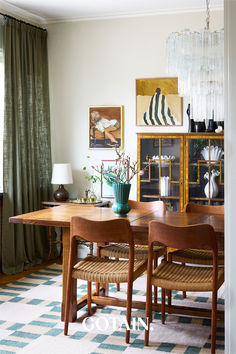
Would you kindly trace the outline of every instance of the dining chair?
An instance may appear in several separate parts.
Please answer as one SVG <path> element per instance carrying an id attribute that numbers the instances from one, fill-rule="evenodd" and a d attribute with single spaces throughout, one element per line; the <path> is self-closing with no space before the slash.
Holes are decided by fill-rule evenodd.
<path id="1" fill-rule="evenodd" d="M 103 246 L 98 246 L 98 250 L 102 257 L 112 257 L 118 260 L 119 258 L 126 259 L 129 257 L 129 246 L 125 244 L 120 244 L 112 242 L 111 244 Z M 165 203 L 163 201 L 145 202 L 140 202 L 129 200 L 128 202 L 132 210 L 146 210 L 152 212 L 156 212 L 160 215 L 164 215 L 166 211 Z M 134 258 L 138 260 L 146 260 L 148 256 L 148 247 L 139 245 L 135 247 Z M 158 258 L 166 254 L 167 248 L 160 245 L 154 245 L 154 257 L 153 266 L 156 267 L 158 263 Z M 154 286 L 154 303 L 157 303 L 157 299 L 158 289 Z M 117 291 L 120 291 L 120 285 L 121 284 L 117 283 Z"/>
<path id="2" fill-rule="evenodd" d="M 93 221 L 76 216 L 71 218 L 70 245 L 68 269 L 68 279 L 66 293 L 65 322 L 64 325 L 64 333 L 66 336 L 68 332 L 70 300 L 72 289 L 72 279 L 81 279 L 87 281 L 87 300 L 88 314 L 91 315 L 91 304 L 92 300 L 91 296 L 92 292 L 91 287 L 92 282 L 105 284 L 121 282 L 128 283 L 127 292 L 127 309 L 126 318 L 130 328 L 131 314 L 133 281 L 146 270 L 147 260 L 134 260 L 134 245 L 133 234 L 128 220 L 122 219 L 118 219 L 106 221 Z M 114 241 L 118 243 L 127 243 L 129 246 L 129 260 L 116 260 L 90 255 L 76 263 L 76 238 L 81 238 L 90 242 L 109 242 Z M 126 328 L 126 343 L 129 343 L 130 331 Z"/>
<path id="3" fill-rule="evenodd" d="M 213 265 L 213 257 L 212 252 L 208 250 L 187 249 L 185 250 L 178 250 L 168 253 L 168 257 L 169 261 L 177 262 L 181 262 L 182 264 L 186 264 L 186 263 L 190 264 L 205 265 Z M 224 215 L 224 205 L 216 206 L 202 205 L 190 202 L 185 205 L 183 212 L 192 213 L 206 214 L 217 215 Z M 218 264 L 224 266 L 224 252 L 219 250 L 218 255 Z M 168 304 L 170 304 L 171 298 L 170 300 L 170 293 L 168 296 Z M 183 292 L 183 298 L 186 298 L 186 292 Z"/>
<path id="4" fill-rule="evenodd" d="M 181 227 L 172 226 L 155 221 L 151 221 L 149 225 L 149 236 L 148 240 L 149 250 L 148 258 L 147 279 L 146 312 L 145 316 L 148 327 L 145 331 L 145 345 L 149 345 L 149 333 L 150 325 L 149 320 L 152 315 L 152 304 L 151 287 L 154 285 L 162 288 L 161 317 L 162 325 L 165 321 L 165 294 L 166 290 L 188 291 L 199 292 L 212 291 L 211 330 L 211 353 L 215 353 L 216 333 L 217 307 L 217 291 L 224 282 L 224 267 L 218 267 L 218 251 L 216 235 L 212 226 L 205 224 L 201 224 L 189 226 Z M 153 243 L 157 241 L 168 247 L 182 249 L 190 249 L 188 248 L 201 249 L 207 247 L 212 250 L 213 258 L 213 267 L 202 267 L 192 266 L 174 263 L 164 260 L 153 272 Z"/>

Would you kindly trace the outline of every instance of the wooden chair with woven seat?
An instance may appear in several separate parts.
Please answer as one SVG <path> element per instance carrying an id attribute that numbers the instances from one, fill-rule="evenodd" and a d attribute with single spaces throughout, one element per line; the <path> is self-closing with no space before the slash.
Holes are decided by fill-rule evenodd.
<path id="1" fill-rule="evenodd" d="M 149 225 L 149 241 L 148 239 L 149 249 L 147 275 L 146 317 L 146 324 L 148 324 L 148 328 L 145 332 L 145 345 L 149 345 L 149 329 L 150 327 L 148 319 L 150 319 L 152 314 L 152 308 L 151 287 L 154 285 L 162 288 L 161 318 L 163 325 L 165 320 L 165 290 L 187 291 L 198 292 L 212 291 L 211 333 L 211 353 L 215 353 L 216 333 L 217 305 L 217 291 L 224 282 L 224 267 L 218 267 L 218 251 L 216 235 L 211 225 L 203 224 L 181 227 L 172 226 L 155 221 L 151 221 Z M 164 260 L 154 271 L 152 270 L 153 258 L 153 243 L 157 241 L 168 247 L 180 249 L 186 249 L 190 248 L 199 249 L 203 249 L 206 247 L 212 250 L 213 256 L 213 267 L 203 267 L 191 266 L 174 263 Z"/>
<path id="2" fill-rule="evenodd" d="M 103 257 L 112 257 L 118 260 L 118 259 L 122 258 L 123 259 L 127 259 L 129 255 L 129 246 L 124 244 L 119 244 L 112 242 L 111 244 L 103 246 L 99 246 L 97 252 Z M 147 202 L 140 202 L 129 200 L 129 204 L 131 209 L 140 210 L 146 210 L 152 212 L 156 212 L 161 215 L 164 215 L 166 211 L 165 203 L 161 201 Z M 134 258 L 137 260 L 146 260 L 148 256 L 148 247 L 139 245 L 135 247 L 135 253 Z M 166 248 L 160 245 L 155 245 L 154 248 L 155 255 L 154 260 L 154 267 L 156 267 L 158 263 L 158 258 L 166 254 Z M 154 303 L 157 303 L 157 294 L 158 292 L 156 287 L 154 287 Z M 121 284 L 117 283 L 117 291 L 120 291 L 120 285 Z"/>
<path id="3" fill-rule="evenodd" d="M 127 290 L 127 312 L 126 316 L 127 322 L 130 326 L 131 316 L 133 281 L 146 270 L 147 260 L 134 260 L 134 247 L 133 234 L 128 220 L 122 219 L 118 219 L 106 221 L 93 221 L 76 216 L 71 218 L 70 247 L 68 269 L 68 278 L 66 294 L 65 320 L 64 327 L 64 334 L 67 335 L 68 331 L 69 311 L 72 286 L 76 288 L 75 279 L 87 280 L 87 300 L 88 314 L 91 315 L 91 282 L 107 284 L 111 283 L 124 282 L 128 283 Z M 90 242 L 109 242 L 113 241 L 121 243 L 128 243 L 129 247 L 129 260 L 116 260 L 94 256 L 88 256 L 76 264 L 76 238 L 81 238 Z M 129 343 L 130 331 L 126 329 L 126 343 Z"/>
<path id="4" fill-rule="evenodd" d="M 213 256 L 211 251 L 205 250 L 185 249 L 187 250 L 180 250 L 169 252 L 168 257 L 169 261 L 177 262 L 181 262 L 182 264 L 186 264 L 186 263 L 190 264 L 203 265 L 213 265 Z M 211 214 L 212 215 L 224 215 L 224 205 L 216 206 L 202 205 L 190 202 L 186 204 L 183 211 L 189 213 Z M 218 255 L 218 265 L 224 265 L 224 252 L 219 250 Z M 170 304 L 171 299 L 169 293 L 168 303 Z M 186 292 L 183 292 L 183 298 L 186 298 Z"/>

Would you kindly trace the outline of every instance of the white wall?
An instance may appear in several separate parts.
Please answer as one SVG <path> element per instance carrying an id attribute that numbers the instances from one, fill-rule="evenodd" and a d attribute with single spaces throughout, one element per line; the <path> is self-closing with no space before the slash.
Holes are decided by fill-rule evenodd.
<path id="1" fill-rule="evenodd" d="M 82 195 L 86 185 L 85 174 L 81 169 L 85 164 L 98 163 L 102 159 L 113 159 L 114 152 L 103 150 L 88 150 L 88 106 L 105 105 L 124 105 L 124 124 L 125 128 L 124 145 L 126 151 L 136 160 L 136 132 L 167 132 L 183 132 L 187 131 L 186 107 L 184 107 L 184 127 L 154 128 L 136 128 L 135 123 L 135 79 L 139 78 L 160 77 L 166 77 L 165 64 L 165 40 L 169 33 L 186 28 L 198 30 L 205 26 L 205 13 L 189 13 L 107 20 L 53 24 L 48 26 L 49 40 L 49 67 L 51 110 L 52 144 L 53 162 L 71 162 L 73 167 L 74 185 L 69 187 L 72 196 Z M 211 12 L 211 29 L 219 29 L 223 27 L 223 11 Z M 136 199 L 136 182 L 134 180 L 131 191 L 131 198 Z M 91 156 L 91 162 L 86 159 L 87 155 Z"/>

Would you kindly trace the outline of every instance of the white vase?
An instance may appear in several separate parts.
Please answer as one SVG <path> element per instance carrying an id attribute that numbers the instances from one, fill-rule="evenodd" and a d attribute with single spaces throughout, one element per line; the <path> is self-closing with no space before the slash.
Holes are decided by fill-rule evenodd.
<path id="1" fill-rule="evenodd" d="M 210 198 L 216 198 L 219 192 L 219 189 L 217 184 L 215 180 L 218 175 L 219 177 L 220 172 L 215 170 L 213 170 L 211 171 L 210 182 L 209 179 L 209 173 L 207 172 L 204 176 L 205 179 L 208 179 L 208 183 L 206 185 L 204 189 L 204 192 L 207 198 L 209 198 L 209 182 L 210 184 Z"/>
<path id="2" fill-rule="evenodd" d="M 165 197 L 169 195 L 169 176 L 165 177 L 161 177 L 161 196 Z"/>

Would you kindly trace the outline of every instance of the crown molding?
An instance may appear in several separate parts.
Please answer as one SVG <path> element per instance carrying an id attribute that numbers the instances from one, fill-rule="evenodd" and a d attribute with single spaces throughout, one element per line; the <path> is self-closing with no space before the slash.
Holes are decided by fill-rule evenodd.
<path id="1" fill-rule="evenodd" d="M 9 3 L 4 0 L 0 0 L 0 11 L 5 13 L 11 16 L 16 16 L 17 18 L 31 22 L 32 24 L 39 25 L 45 25 L 46 23 L 46 19 L 40 16 L 16 6 Z"/>
<path id="2" fill-rule="evenodd" d="M 102 20 L 129 18 L 150 16 L 165 15 L 169 14 L 170 15 L 185 13 L 205 12 L 205 7 L 200 7 L 188 8 L 190 7 L 182 8 L 175 8 L 169 9 L 167 8 L 150 11 L 130 12 L 122 12 L 114 14 L 106 14 L 97 16 L 93 16 L 61 17 L 55 18 L 43 17 L 33 12 L 27 11 L 17 6 L 11 4 L 4 0 L 0 0 L 0 10 L 7 13 L 7 14 L 15 16 L 21 19 L 29 21 L 35 24 L 40 24 L 42 25 L 58 23 L 69 22 L 93 21 Z M 211 11 L 223 11 L 225 7 L 218 5 L 216 6 L 211 6 Z"/>
<path id="3" fill-rule="evenodd" d="M 194 8 L 183 8 L 165 9 L 161 9 L 153 11 L 131 12 L 125 12 L 114 14 L 109 14 L 97 16 L 85 17 L 87 16 L 70 17 L 46 18 L 46 24 L 50 24 L 67 22 L 71 22 L 94 21 L 100 20 L 119 19 L 125 18 L 142 17 L 148 16 L 167 15 L 172 15 L 176 14 L 187 13 L 204 12 L 206 11 L 205 7 L 196 7 Z M 221 6 L 212 6 L 211 8 L 211 12 L 214 11 L 223 11 L 225 7 Z"/>

